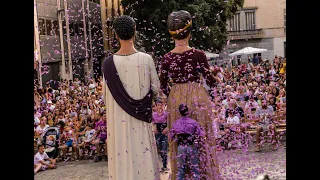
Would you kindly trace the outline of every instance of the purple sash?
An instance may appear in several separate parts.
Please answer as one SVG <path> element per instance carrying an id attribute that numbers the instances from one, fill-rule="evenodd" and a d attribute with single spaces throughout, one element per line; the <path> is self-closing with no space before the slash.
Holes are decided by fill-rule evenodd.
<path id="1" fill-rule="evenodd" d="M 143 99 L 137 100 L 131 98 L 125 89 L 121 81 L 115 66 L 113 59 L 113 54 L 105 59 L 103 66 L 103 71 L 106 82 L 111 93 L 113 97 L 120 107 L 126 112 L 130 115 L 137 119 L 150 123 L 151 123 L 152 119 L 152 101 L 153 93 L 151 89 Z"/>

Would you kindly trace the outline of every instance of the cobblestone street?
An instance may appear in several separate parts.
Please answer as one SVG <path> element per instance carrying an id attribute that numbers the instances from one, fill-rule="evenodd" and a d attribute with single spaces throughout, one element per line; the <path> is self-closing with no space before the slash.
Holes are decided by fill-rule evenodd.
<path id="1" fill-rule="evenodd" d="M 251 150 L 246 153 L 239 151 L 226 151 L 223 153 L 219 152 L 218 154 L 220 161 L 220 167 L 222 175 L 225 180 L 250 180 L 255 178 L 258 174 L 265 173 L 269 174 L 272 180 L 286 180 L 286 153 L 285 148 L 281 147 L 276 151 L 269 151 L 268 147 L 264 147 L 261 152 L 257 153 Z M 77 162 L 75 161 L 65 163 L 60 161 L 58 168 L 54 170 L 49 170 L 39 173 L 35 175 L 35 180 L 104 180 L 108 179 L 107 162 L 103 161 L 97 163 L 86 160 Z M 161 175 L 161 180 L 168 180 L 170 173 L 166 173 Z"/>

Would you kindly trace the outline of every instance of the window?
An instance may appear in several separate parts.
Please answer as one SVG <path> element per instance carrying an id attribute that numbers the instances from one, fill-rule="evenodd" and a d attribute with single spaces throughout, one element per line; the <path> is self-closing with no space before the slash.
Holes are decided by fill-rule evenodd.
<path id="1" fill-rule="evenodd" d="M 80 23 L 79 24 L 79 36 L 83 36 L 84 34 L 84 26 L 82 22 Z"/>
<path id="2" fill-rule="evenodd" d="M 46 34 L 49 35 L 53 35 L 51 33 L 52 27 L 51 20 L 45 20 L 46 26 Z"/>
<path id="3" fill-rule="evenodd" d="M 51 21 L 52 29 L 52 34 L 54 35 L 58 35 L 58 37 L 60 32 L 59 29 L 59 25 L 57 20 L 53 20 Z"/>
<path id="4" fill-rule="evenodd" d="M 92 24 L 90 28 L 88 21 L 87 23 L 86 21 L 86 33 L 88 38 L 89 36 L 89 28 L 93 29 L 92 28 Z M 91 29 L 91 31 L 92 31 L 92 30 Z"/>
<path id="5" fill-rule="evenodd" d="M 284 31 L 286 34 L 286 9 L 284 9 Z"/>
<path id="6" fill-rule="evenodd" d="M 75 35 L 79 35 L 79 23 L 74 23 L 74 33 Z"/>
<path id="7" fill-rule="evenodd" d="M 229 23 L 230 21 L 230 31 L 240 31 L 240 13 L 237 13 L 237 15 L 236 13 L 232 19 L 230 19 Z"/>
<path id="8" fill-rule="evenodd" d="M 38 28 L 40 36 L 41 35 L 46 35 L 46 33 L 45 20 L 43 19 L 39 19 L 38 24 Z"/>
<path id="9" fill-rule="evenodd" d="M 66 21 L 64 20 L 62 20 L 63 34 L 65 37 L 67 35 L 66 28 Z"/>
<path id="10" fill-rule="evenodd" d="M 91 33 L 92 38 L 96 36 L 97 36 L 98 32 L 98 27 L 97 26 L 93 24 L 92 26 Z"/>
<path id="11" fill-rule="evenodd" d="M 74 36 L 75 35 L 74 24 L 75 23 L 71 22 L 69 24 L 69 28 L 70 36 Z"/>
<path id="12" fill-rule="evenodd" d="M 50 36 L 59 35 L 59 25 L 57 20 L 41 19 L 39 19 L 39 34 L 42 35 L 46 35 Z"/>
<path id="13" fill-rule="evenodd" d="M 245 12 L 246 26 L 246 30 L 254 30 L 256 29 L 255 22 L 255 12 Z"/>
<path id="14" fill-rule="evenodd" d="M 95 3 L 100 4 L 100 0 L 88 0 L 91 2 Z"/>
<path id="15" fill-rule="evenodd" d="M 261 57 L 261 53 L 257 53 L 253 54 L 253 58 L 254 57 L 257 55 L 259 57 Z"/>

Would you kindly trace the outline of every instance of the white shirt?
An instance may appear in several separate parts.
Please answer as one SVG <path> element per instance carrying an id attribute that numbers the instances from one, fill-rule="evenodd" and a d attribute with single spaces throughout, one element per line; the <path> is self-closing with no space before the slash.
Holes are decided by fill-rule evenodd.
<path id="1" fill-rule="evenodd" d="M 40 121 L 38 117 L 34 117 L 34 121 L 35 125 L 39 125 L 40 123 Z"/>
<path id="2" fill-rule="evenodd" d="M 62 90 L 60 91 L 61 95 L 66 96 L 67 93 L 66 90 Z"/>
<path id="3" fill-rule="evenodd" d="M 39 164 L 39 161 L 43 161 L 49 159 L 48 155 L 44 152 L 42 153 L 44 154 L 40 154 L 39 151 L 34 157 L 34 164 Z"/>
<path id="4" fill-rule="evenodd" d="M 245 108 L 246 109 L 253 108 L 257 108 L 256 109 L 260 106 L 259 105 L 255 100 L 252 101 L 250 100 L 246 103 Z M 252 106 L 250 106 L 251 103 Z"/>
<path id="5" fill-rule="evenodd" d="M 85 136 L 86 138 L 85 142 L 90 142 L 92 139 L 95 133 L 95 129 L 91 129 L 90 131 L 86 131 Z"/>
<path id="6" fill-rule="evenodd" d="M 222 105 L 226 108 L 228 108 L 228 100 L 226 99 L 222 101 Z"/>
<path id="7" fill-rule="evenodd" d="M 276 74 L 275 69 L 270 69 L 269 72 L 269 74 L 273 75 L 272 76 Z"/>
<path id="8" fill-rule="evenodd" d="M 58 119 L 58 122 L 63 121 L 65 124 L 66 120 L 64 118 L 62 119 Z"/>
<path id="9" fill-rule="evenodd" d="M 45 125 L 44 128 L 41 128 L 40 124 L 38 127 L 37 125 L 36 132 L 42 134 L 45 130 L 45 129 L 49 127 L 49 125 Z"/>
<path id="10" fill-rule="evenodd" d="M 55 105 L 52 104 L 49 108 L 52 112 L 55 108 Z"/>
<path id="11" fill-rule="evenodd" d="M 89 87 L 90 89 L 94 89 L 95 88 L 95 84 L 90 84 Z"/>
<path id="12" fill-rule="evenodd" d="M 81 109 L 80 112 L 81 114 L 90 115 L 91 115 L 91 110 L 89 109 Z"/>
<path id="13" fill-rule="evenodd" d="M 240 122 L 240 120 L 238 116 L 234 116 L 232 119 L 230 116 L 227 118 L 227 124 L 239 124 Z"/>

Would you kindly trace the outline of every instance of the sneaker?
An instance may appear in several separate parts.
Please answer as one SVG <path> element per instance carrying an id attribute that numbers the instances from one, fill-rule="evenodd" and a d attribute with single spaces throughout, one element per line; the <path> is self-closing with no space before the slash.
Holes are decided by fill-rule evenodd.
<path id="1" fill-rule="evenodd" d="M 64 158 L 64 162 L 68 162 L 70 158 L 71 157 L 66 157 L 68 158 Z"/>
<path id="2" fill-rule="evenodd" d="M 100 156 L 95 156 L 94 158 L 94 162 L 98 162 L 102 160 L 102 157 Z"/>

